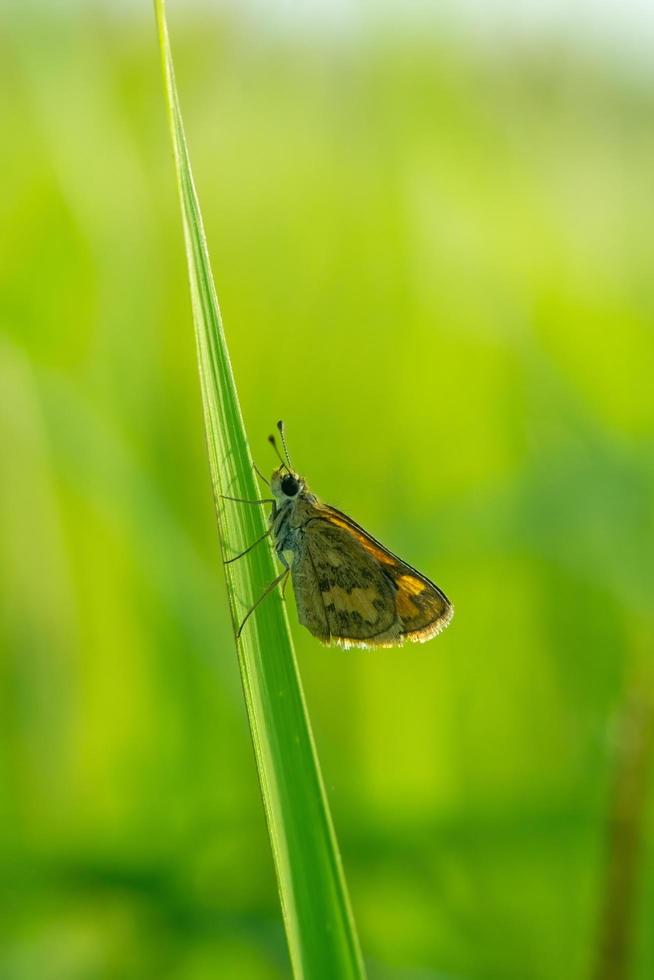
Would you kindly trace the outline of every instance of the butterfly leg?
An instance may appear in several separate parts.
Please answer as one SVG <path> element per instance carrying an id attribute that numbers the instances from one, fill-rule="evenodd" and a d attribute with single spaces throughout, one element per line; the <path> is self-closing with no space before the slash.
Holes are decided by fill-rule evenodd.
<path id="1" fill-rule="evenodd" d="M 282 594 L 286 583 L 290 574 L 290 569 L 284 569 L 266 588 L 246 614 L 239 627 L 236 634 L 236 639 L 239 639 L 246 621 L 255 610 L 261 603 L 275 588 L 284 578 L 284 584 L 282 588 Z"/>
<path id="2" fill-rule="evenodd" d="M 253 468 L 256 474 L 265 485 L 270 489 L 271 485 L 269 481 L 262 473 L 254 461 L 253 464 Z"/>
<path id="3" fill-rule="evenodd" d="M 252 500 L 224 495 L 220 494 L 221 499 L 228 500 L 234 502 L 244 503 L 253 505 L 270 504 L 275 502 L 273 498 L 265 499 Z"/>
<path id="4" fill-rule="evenodd" d="M 243 551 L 237 555 L 229 559 L 225 560 L 224 564 L 229 564 L 240 559 L 256 547 L 260 543 L 271 534 L 271 528 L 255 541 Z"/>

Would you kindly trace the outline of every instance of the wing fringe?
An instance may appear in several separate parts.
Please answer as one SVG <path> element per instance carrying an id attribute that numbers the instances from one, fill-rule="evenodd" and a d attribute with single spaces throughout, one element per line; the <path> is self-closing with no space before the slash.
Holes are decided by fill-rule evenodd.
<path id="1" fill-rule="evenodd" d="M 454 606 L 450 603 L 444 613 L 428 625 L 416 630 L 391 635 L 387 637 L 360 639 L 330 635 L 329 639 L 324 641 L 325 645 L 341 647 L 345 649 L 354 648 L 366 649 L 387 648 L 402 646 L 407 642 L 418 643 L 424 643 L 441 633 L 451 622 L 454 612 Z"/>

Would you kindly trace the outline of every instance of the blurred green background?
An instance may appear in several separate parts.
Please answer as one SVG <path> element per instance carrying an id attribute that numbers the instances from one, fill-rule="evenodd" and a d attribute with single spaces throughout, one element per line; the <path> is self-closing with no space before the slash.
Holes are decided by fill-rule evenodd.
<path id="1" fill-rule="evenodd" d="M 372 980 L 564 980 L 654 976 L 654 815 L 648 782 L 649 668 L 653 639 L 654 379 L 654 85 L 625 50 L 583 44 L 581 30 L 495 37 L 448 20 L 406 20 L 361 6 L 356 20 L 275 19 L 264 5 L 228 9 L 169 3 L 178 81 L 233 364 L 255 457 L 265 471 L 275 464 L 265 436 L 283 416 L 294 464 L 323 498 L 346 511 L 445 588 L 458 610 L 451 629 L 425 647 L 375 652 L 324 649 L 290 619 L 365 956 Z M 0 977 L 4 980 L 200 980 L 217 977 L 275 980 L 290 975 L 274 878 L 228 618 L 210 493 L 185 265 L 154 28 L 149 7 L 32 4 L 4 6 L 0 27 L 2 126 L 0 235 Z M 597 964 L 617 927 L 615 904 L 624 910 L 630 973 Z"/>

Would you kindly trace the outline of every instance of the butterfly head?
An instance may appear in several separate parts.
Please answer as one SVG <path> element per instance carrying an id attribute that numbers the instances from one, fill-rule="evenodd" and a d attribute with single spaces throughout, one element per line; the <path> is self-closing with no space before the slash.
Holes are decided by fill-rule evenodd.
<path id="1" fill-rule="evenodd" d="M 271 479 L 271 487 L 272 493 L 276 501 L 281 505 L 296 498 L 302 493 L 305 488 L 305 482 L 297 473 L 290 469 L 284 464 L 273 472 Z"/>
<path id="2" fill-rule="evenodd" d="M 272 434 L 268 439 L 279 458 L 281 466 L 273 472 L 271 479 L 271 489 L 276 502 L 281 506 L 299 497 L 305 489 L 305 481 L 292 469 L 285 438 L 283 422 L 279 421 L 276 425 L 281 437 L 284 451 L 283 457 Z"/>

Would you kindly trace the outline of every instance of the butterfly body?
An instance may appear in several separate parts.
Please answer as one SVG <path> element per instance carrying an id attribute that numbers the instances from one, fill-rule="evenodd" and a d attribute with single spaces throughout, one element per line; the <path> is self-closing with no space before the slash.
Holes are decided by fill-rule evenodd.
<path id="1" fill-rule="evenodd" d="M 273 501 L 270 526 L 277 556 L 291 575 L 300 622 L 324 643 L 352 647 L 396 646 L 408 641 L 423 642 L 438 634 L 452 620 L 453 608 L 444 593 L 429 579 L 394 555 L 346 515 L 322 502 L 306 488 L 306 481 L 284 464 L 272 474 L 271 487 Z"/>

